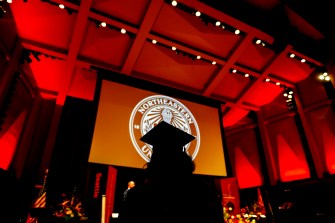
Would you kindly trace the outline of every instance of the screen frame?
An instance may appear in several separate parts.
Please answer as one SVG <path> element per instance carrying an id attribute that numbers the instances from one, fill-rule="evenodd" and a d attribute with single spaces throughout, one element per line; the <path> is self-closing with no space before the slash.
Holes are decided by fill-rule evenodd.
<path id="1" fill-rule="evenodd" d="M 223 122 L 223 116 L 221 107 L 225 104 L 225 102 L 211 98 L 185 90 L 181 90 L 177 88 L 167 85 L 159 84 L 159 79 L 155 82 L 146 80 L 135 76 L 131 76 L 108 70 L 101 68 L 94 67 L 93 69 L 97 71 L 97 83 L 93 100 L 96 107 L 98 109 L 102 83 L 104 80 L 113 82 L 142 90 L 151 91 L 149 92 L 165 95 L 171 97 L 180 99 L 194 103 L 211 107 L 217 109 L 219 121 L 220 132 L 222 144 L 222 152 L 224 156 L 225 167 L 226 171 L 226 176 L 220 176 L 224 178 L 233 176 L 231 165 L 229 157 Z M 213 175 L 205 175 L 208 176 L 218 177 L 219 176 Z M 96 123 L 97 114 L 94 118 Z M 125 168 L 134 168 L 132 167 L 122 167 Z M 197 175 L 203 175 L 202 173 Z M 119 166 L 111 165 L 117 167 Z M 93 134 L 92 137 L 93 140 Z"/>

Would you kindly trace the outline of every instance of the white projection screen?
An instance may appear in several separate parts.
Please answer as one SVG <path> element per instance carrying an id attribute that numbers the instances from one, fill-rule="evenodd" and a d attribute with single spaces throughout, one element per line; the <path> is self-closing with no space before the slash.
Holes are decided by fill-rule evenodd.
<path id="1" fill-rule="evenodd" d="M 142 136 L 158 123 L 163 120 L 195 136 L 195 140 L 185 146 L 186 151 L 194 160 L 196 167 L 195 174 L 214 176 L 227 176 L 224 150 L 219 111 L 219 106 L 210 106 L 179 98 L 150 91 L 108 80 L 102 79 L 100 95 L 98 101 L 98 107 L 95 125 L 89 157 L 89 162 L 94 163 L 133 168 L 144 168 L 145 164 L 149 161 L 152 153 L 152 148 L 139 140 Z"/>

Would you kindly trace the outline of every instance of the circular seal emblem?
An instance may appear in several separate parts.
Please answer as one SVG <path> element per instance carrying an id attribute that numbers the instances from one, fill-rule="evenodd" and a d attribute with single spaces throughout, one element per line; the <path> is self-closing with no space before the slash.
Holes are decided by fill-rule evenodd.
<path id="1" fill-rule="evenodd" d="M 149 162 L 152 154 L 152 146 L 139 140 L 140 138 L 162 121 L 164 121 L 196 137 L 193 141 L 184 146 L 184 149 L 192 158 L 194 160 L 199 150 L 200 144 L 200 132 L 196 121 L 194 117 L 187 107 L 177 100 L 168 96 L 160 95 L 154 95 L 143 99 L 136 105 L 131 114 L 129 124 L 130 137 L 135 148 L 141 157 L 147 162 Z"/>

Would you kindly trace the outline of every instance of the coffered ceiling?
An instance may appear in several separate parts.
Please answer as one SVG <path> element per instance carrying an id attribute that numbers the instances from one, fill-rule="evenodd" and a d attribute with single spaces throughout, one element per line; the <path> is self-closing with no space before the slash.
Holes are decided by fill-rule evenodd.
<path id="1" fill-rule="evenodd" d="M 67 95 L 89 100 L 93 98 L 97 67 L 107 69 L 121 74 L 146 80 L 222 101 L 225 126 L 230 126 L 242 119 L 251 110 L 256 111 L 273 100 L 282 93 L 285 87 L 292 87 L 312 74 L 315 68 L 322 65 L 315 50 L 320 42 L 325 40 L 324 27 L 318 27 L 316 22 L 307 14 L 312 7 L 302 7 L 304 1 L 295 1 L 295 5 L 288 5 L 288 1 L 266 0 L 227 1 L 221 0 L 206 1 L 180 0 L 176 6 L 171 5 L 171 1 L 157 0 L 76 0 L 68 1 L 15 0 L 10 4 L 2 2 L 3 8 L 8 9 L 7 13 L 0 19 L 1 41 L 4 49 L 14 43 L 13 29 L 17 34 L 19 43 L 27 50 L 27 57 L 21 61 L 24 72 L 28 74 L 30 86 L 40 90 L 45 97 L 57 97 L 57 104 L 63 104 Z M 196 10 L 202 13 L 198 18 L 195 14 Z M 104 22 L 108 25 L 104 28 L 100 22 Z M 59 8 L 59 4 L 63 4 L 65 9 Z M 121 29 L 125 29 L 126 33 L 121 33 Z M 218 20 L 221 24 L 216 26 Z"/>

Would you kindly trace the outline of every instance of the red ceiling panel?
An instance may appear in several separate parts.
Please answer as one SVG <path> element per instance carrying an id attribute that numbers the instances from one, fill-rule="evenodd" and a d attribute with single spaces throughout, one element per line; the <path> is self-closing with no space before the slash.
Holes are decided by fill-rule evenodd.
<path id="1" fill-rule="evenodd" d="M 181 53 L 177 55 L 175 52 L 170 49 L 152 44 L 153 43 L 146 42 L 141 52 L 141 54 L 134 67 L 134 71 L 140 73 L 144 73 L 148 74 L 152 76 L 156 76 L 160 79 L 175 83 L 182 85 L 186 85 L 190 87 L 195 89 L 202 90 L 205 84 L 208 80 L 217 67 L 207 62 L 200 60 L 195 60 L 195 61 L 188 57 L 181 54 Z"/>
<path id="2" fill-rule="evenodd" d="M 98 11 L 111 16 L 135 25 L 139 26 L 145 14 L 150 2 L 150 0 L 135 0 L 137 1 L 129 0 L 94 0 L 92 3 L 92 8 Z"/>
<path id="3" fill-rule="evenodd" d="M 201 21 L 201 19 L 191 14 L 171 6 L 172 5 L 165 5 L 162 9 L 152 29 L 156 33 L 160 33 L 165 36 L 172 39 L 176 39 L 177 42 L 187 42 L 187 44 L 197 49 L 202 50 L 217 55 L 221 57 L 227 57 L 230 52 L 237 44 L 241 37 L 238 35 L 236 35 L 232 32 L 224 30 L 222 28 L 213 26 L 212 24 L 205 25 L 205 23 Z"/>
<path id="4" fill-rule="evenodd" d="M 65 49 L 69 46 L 71 39 L 69 38 L 72 33 L 74 28 L 74 24 L 76 20 L 76 13 L 69 14 L 66 10 L 63 10 L 56 6 L 48 3 L 37 0 L 32 0 L 26 3 L 22 1 L 14 1 L 11 5 L 11 9 L 14 16 L 15 21 L 18 33 L 18 35 L 22 38 L 30 40 L 55 47 Z"/>
<path id="5" fill-rule="evenodd" d="M 300 60 L 286 56 L 287 57 L 282 57 L 278 58 L 278 60 L 273 63 L 271 69 L 271 73 L 272 73 L 292 83 L 296 83 L 305 79 L 313 72 L 314 68 L 313 68 L 306 63 L 304 63 L 300 62 Z"/>
<path id="6" fill-rule="evenodd" d="M 245 103 L 246 103 L 254 105 L 259 106 L 259 107 L 269 103 L 275 99 L 278 95 L 282 93 L 284 89 L 274 84 L 270 83 L 261 83 L 263 84 L 258 84 L 257 87 L 252 88 L 248 93 L 245 98 Z"/>
<path id="7" fill-rule="evenodd" d="M 229 73 L 225 75 L 223 79 L 220 83 L 216 88 L 212 94 L 214 96 L 220 98 L 232 99 L 233 100 L 239 96 L 243 90 L 244 90 L 251 80 L 250 79 L 245 77 L 238 74 L 230 73 Z"/>
<path id="8" fill-rule="evenodd" d="M 236 63 L 239 64 L 243 65 L 244 67 L 248 67 L 252 69 L 253 70 L 259 71 L 261 72 L 269 63 L 273 58 L 275 55 L 274 51 L 266 47 L 264 47 L 260 45 L 254 44 L 250 44 L 241 55 L 238 59 Z"/>
<path id="9" fill-rule="evenodd" d="M 102 27 L 98 28 L 95 23 L 91 22 L 87 22 L 87 28 L 86 35 L 80 50 L 80 55 L 94 60 L 103 62 L 111 64 L 115 66 L 120 67 L 123 63 L 130 48 L 133 41 L 127 34 L 123 34 L 119 31 L 112 29 Z"/>

